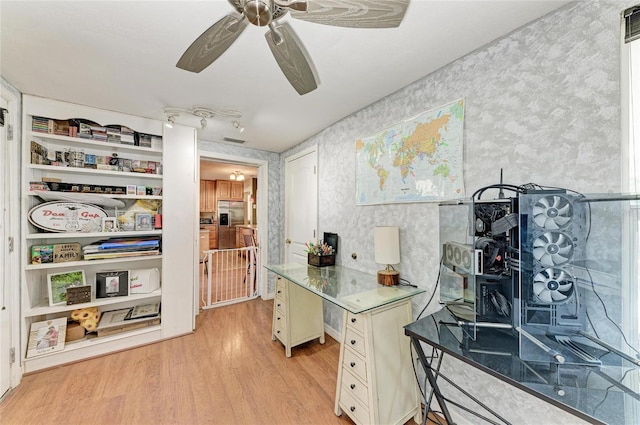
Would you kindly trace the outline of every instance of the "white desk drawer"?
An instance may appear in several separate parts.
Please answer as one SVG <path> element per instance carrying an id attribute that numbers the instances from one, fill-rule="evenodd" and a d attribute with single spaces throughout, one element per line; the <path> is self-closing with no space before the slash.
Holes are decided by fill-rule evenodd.
<path id="1" fill-rule="evenodd" d="M 357 376 L 365 383 L 367 383 L 367 366 L 366 362 L 353 351 L 347 347 L 344 351 L 343 364 L 343 369 L 353 372 Z"/>
<path id="2" fill-rule="evenodd" d="M 286 328 L 285 323 L 276 323 L 274 332 L 274 336 L 280 340 L 283 344 L 286 344 Z"/>
<path id="3" fill-rule="evenodd" d="M 285 319 L 286 315 L 282 312 L 280 310 L 276 309 L 275 314 L 275 325 L 284 328 L 286 327 L 286 323 Z"/>
<path id="4" fill-rule="evenodd" d="M 345 342 L 344 342 L 346 346 L 353 349 L 357 352 L 364 357 L 366 357 L 366 352 L 365 348 L 364 337 L 355 332 L 352 328 L 347 327 L 346 333 Z"/>
<path id="5" fill-rule="evenodd" d="M 347 317 L 347 325 L 353 328 L 361 333 L 364 333 L 364 318 L 360 315 L 354 314 L 350 312 L 348 312 Z"/>
<path id="6" fill-rule="evenodd" d="M 283 278 L 279 277 L 277 278 L 276 279 L 276 296 L 281 295 L 279 296 L 284 296 L 285 292 L 285 281 Z"/>
<path id="7" fill-rule="evenodd" d="M 284 317 L 286 314 L 285 303 L 284 298 L 279 297 L 277 296 L 274 300 L 274 306 L 277 312 L 283 315 Z"/>
<path id="8" fill-rule="evenodd" d="M 342 391 L 352 394 L 365 406 L 368 406 L 368 387 L 350 371 L 346 369 L 343 369 L 342 386 Z"/>
<path id="9" fill-rule="evenodd" d="M 356 424 L 370 424 L 369 409 L 361 403 L 354 395 L 349 393 L 343 386 L 341 393 L 340 402 L 339 404 L 345 413 L 353 419 Z"/>

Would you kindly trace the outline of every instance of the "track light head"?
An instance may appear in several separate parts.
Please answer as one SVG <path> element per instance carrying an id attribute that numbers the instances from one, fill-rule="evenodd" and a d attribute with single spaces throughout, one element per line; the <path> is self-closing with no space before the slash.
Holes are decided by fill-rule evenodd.
<path id="1" fill-rule="evenodd" d="M 241 134 L 244 130 L 244 126 L 243 128 L 238 120 L 234 120 L 232 123 L 233 127 L 239 131 Z"/>

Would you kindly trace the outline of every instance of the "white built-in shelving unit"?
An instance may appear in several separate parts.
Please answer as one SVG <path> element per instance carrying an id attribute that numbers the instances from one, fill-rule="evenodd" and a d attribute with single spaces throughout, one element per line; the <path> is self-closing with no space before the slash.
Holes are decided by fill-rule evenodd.
<path id="1" fill-rule="evenodd" d="M 23 138 L 22 157 L 23 181 L 22 212 L 21 346 L 22 372 L 29 372 L 128 348 L 191 332 L 194 324 L 193 295 L 194 270 L 197 264 L 196 245 L 196 205 L 195 198 L 197 191 L 194 165 L 188 163 L 172 164 L 168 169 L 160 167 L 156 174 L 37 164 L 32 164 L 31 143 L 35 142 L 51 151 L 64 151 L 70 149 L 81 149 L 84 153 L 99 156 L 117 156 L 133 160 L 152 161 L 164 165 L 167 152 L 184 151 L 193 158 L 196 144 L 195 130 L 186 128 L 168 131 L 160 121 L 26 95 L 23 100 Z M 46 232 L 30 223 L 28 216 L 31 209 L 45 201 L 35 192 L 30 189 L 30 182 L 41 181 L 46 177 L 59 179 L 64 183 L 119 186 L 140 185 L 161 190 L 157 195 L 98 194 L 97 199 L 120 200 L 128 208 L 140 200 L 159 205 L 168 213 L 161 229 L 138 231 L 133 230 L 116 232 Z M 27 358 L 26 354 L 31 323 L 69 316 L 74 309 L 95 306 L 104 312 L 152 302 L 162 302 L 161 324 L 102 337 L 90 335 L 81 340 L 65 343 L 65 349 Z M 135 237 L 154 236 L 173 242 L 170 247 L 163 246 L 162 255 L 157 255 L 39 264 L 31 264 L 31 247 L 35 245 L 78 243 L 83 246 L 114 237 Z M 161 145 L 155 140 L 151 148 L 32 131 L 32 120 L 34 116 L 59 120 L 76 119 L 90 120 L 101 125 L 122 125 L 141 133 L 163 136 Z M 108 298 L 96 298 L 95 278 L 96 272 L 156 268 L 161 269 L 161 288 L 150 293 Z M 92 284 L 92 302 L 75 305 L 48 305 L 47 274 L 83 269 L 87 284 Z M 116 216 L 117 207 L 102 206 L 109 216 Z M 169 198 L 172 206 L 164 207 Z M 179 261 L 168 261 L 169 257 Z M 183 203 L 176 208 L 176 202 Z"/>

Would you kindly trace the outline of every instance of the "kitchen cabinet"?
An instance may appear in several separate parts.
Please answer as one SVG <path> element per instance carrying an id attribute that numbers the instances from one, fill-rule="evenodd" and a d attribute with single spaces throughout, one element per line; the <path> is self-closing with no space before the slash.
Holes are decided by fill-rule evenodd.
<path id="1" fill-rule="evenodd" d="M 225 200 L 242 201 L 244 192 L 244 183 L 235 181 L 225 180 L 216 180 L 216 200 Z"/>
<path id="2" fill-rule="evenodd" d="M 209 231 L 205 229 L 201 229 L 199 235 L 199 246 L 200 258 L 204 256 L 203 252 L 208 250 L 209 249 L 209 245 L 210 233 Z"/>
<path id="3" fill-rule="evenodd" d="M 231 186 L 230 199 L 233 200 L 237 201 L 241 201 L 243 200 L 244 188 L 244 182 L 235 182 L 231 181 Z"/>
<path id="4" fill-rule="evenodd" d="M 230 181 L 222 180 L 217 180 L 216 183 L 216 196 L 217 200 L 230 200 L 231 187 L 231 183 Z"/>
<path id="5" fill-rule="evenodd" d="M 200 212 L 215 212 L 216 208 L 216 182 L 211 180 L 200 180 Z"/>
<path id="6" fill-rule="evenodd" d="M 208 233 L 208 237 L 207 244 L 205 248 L 206 249 L 217 249 L 218 247 L 217 225 L 213 224 L 214 225 L 204 225 L 200 225 L 201 230 L 206 230 Z"/>

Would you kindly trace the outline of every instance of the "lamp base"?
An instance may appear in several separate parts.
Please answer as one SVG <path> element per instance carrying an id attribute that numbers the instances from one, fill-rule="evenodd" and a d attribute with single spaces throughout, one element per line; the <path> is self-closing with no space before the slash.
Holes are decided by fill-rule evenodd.
<path id="1" fill-rule="evenodd" d="M 377 280 L 378 284 L 386 286 L 393 286 L 399 284 L 399 272 L 394 270 L 381 270 L 377 272 Z"/>

